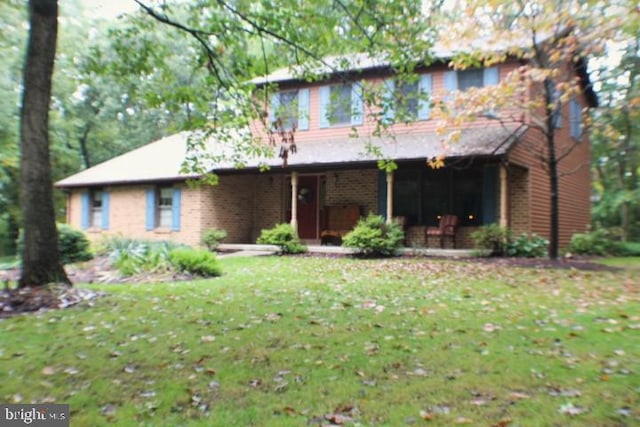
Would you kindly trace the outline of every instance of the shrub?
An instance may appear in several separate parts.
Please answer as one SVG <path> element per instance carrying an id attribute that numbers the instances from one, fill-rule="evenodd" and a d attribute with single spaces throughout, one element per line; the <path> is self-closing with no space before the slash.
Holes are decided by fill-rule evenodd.
<path id="1" fill-rule="evenodd" d="M 471 238 L 473 239 L 475 248 L 484 251 L 488 251 L 490 255 L 500 256 L 504 255 L 509 238 L 509 231 L 497 224 L 491 224 L 482 227 L 471 233 Z"/>
<path id="2" fill-rule="evenodd" d="M 306 250 L 305 246 L 301 243 L 295 231 L 291 225 L 287 223 L 283 223 L 277 225 L 270 229 L 263 229 L 257 240 L 257 244 L 266 244 L 277 245 L 283 254 L 292 254 L 305 252 Z"/>
<path id="3" fill-rule="evenodd" d="M 93 259 L 93 255 L 90 249 L 90 243 L 85 234 L 81 231 L 73 228 L 66 224 L 57 224 L 58 234 L 58 246 L 60 253 L 62 263 L 66 265 L 77 262 L 86 261 Z M 17 242 L 18 254 L 22 253 L 24 242 L 24 236 L 21 229 Z"/>
<path id="4" fill-rule="evenodd" d="M 215 254 L 207 250 L 187 248 L 179 248 L 171 250 L 169 257 L 171 263 L 176 270 L 205 277 L 221 276 L 221 268 Z"/>
<path id="5" fill-rule="evenodd" d="M 214 251 L 223 240 L 227 237 L 227 232 L 222 229 L 209 229 L 204 232 L 201 241 L 202 244 L 207 247 L 210 251 Z"/>
<path id="6" fill-rule="evenodd" d="M 404 238 L 404 234 L 400 225 L 395 222 L 388 224 L 382 216 L 370 213 L 366 218 L 361 218 L 351 232 L 344 236 L 342 246 L 356 248 L 363 256 L 390 256 L 394 255 Z"/>
<path id="7" fill-rule="evenodd" d="M 568 252 L 581 255 L 594 255 L 603 256 L 614 252 L 615 246 L 614 242 L 610 239 L 605 230 L 601 229 L 586 233 L 577 233 L 572 236 L 569 246 L 566 248 Z"/>
<path id="8" fill-rule="evenodd" d="M 83 232 L 75 229 L 65 224 L 60 224 L 56 227 L 58 228 L 59 248 L 63 264 L 68 264 L 76 262 L 92 260 L 93 256 L 90 250 L 90 242 Z"/>
<path id="9" fill-rule="evenodd" d="M 547 256 L 549 241 L 542 237 L 535 234 L 530 235 L 526 234 L 522 234 L 516 239 L 508 243 L 506 249 L 506 255 L 514 257 L 527 257 L 531 258 L 536 257 L 542 257 Z"/>

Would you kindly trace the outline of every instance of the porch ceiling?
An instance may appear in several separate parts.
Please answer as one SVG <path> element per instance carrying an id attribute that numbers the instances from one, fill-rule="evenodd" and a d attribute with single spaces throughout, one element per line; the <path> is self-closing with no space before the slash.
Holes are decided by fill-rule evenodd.
<path id="1" fill-rule="evenodd" d="M 462 131 L 460 141 L 448 147 L 443 146 L 440 136 L 434 132 L 398 134 L 392 138 L 370 137 L 330 139 L 320 139 L 310 142 L 299 143 L 295 154 L 289 156 L 288 163 L 290 168 L 301 167 L 340 165 L 375 162 L 379 158 L 367 150 L 368 145 L 376 147 L 383 157 L 398 160 L 425 159 L 440 155 L 447 157 L 494 155 L 503 155 L 524 131 L 523 126 L 514 124 L 510 126 L 479 128 Z M 57 182 L 58 187 L 75 187 L 182 180 L 199 176 L 192 174 L 186 174 L 181 171 L 183 161 L 187 153 L 186 148 L 189 133 L 184 132 L 167 137 L 127 153 Z M 247 157 L 242 153 L 237 153 L 230 146 L 234 142 L 207 141 L 205 145 L 209 156 L 218 160 L 208 160 L 210 169 L 216 172 L 228 171 L 238 169 L 237 160 L 243 163 L 245 169 L 254 170 L 264 165 L 280 167 L 283 161 L 276 156 L 272 157 Z M 238 155 L 246 157 L 239 160 Z"/>

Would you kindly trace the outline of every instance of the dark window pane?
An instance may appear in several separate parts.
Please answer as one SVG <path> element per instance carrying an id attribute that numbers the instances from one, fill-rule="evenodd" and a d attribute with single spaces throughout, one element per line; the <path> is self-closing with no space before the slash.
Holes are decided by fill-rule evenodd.
<path id="1" fill-rule="evenodd" d="M 280 104 L 278 113 L 278 117 L 282 120 L 282 127 L 287 130 L 292 129 L 297 126 L 298 104 L 298 91 L 287 91 L 285 92 L 280 92 L 279 97 Z"/>
<path id="2" fill-rule="evenodd" d="M 330 87 L 330 113 L 329 118 L 330 124 L 347 124 L 351 123 L 351 84 L 346 84 L 344 85 L 336 85 Z"/>
<path id="3" fill-rule="evenodd" d="M 483 69 L 471 69 L 469 70 L 463 70 L 457 71 L 458 89 L 463 91 L 471 87 L 483 87 Z"/>

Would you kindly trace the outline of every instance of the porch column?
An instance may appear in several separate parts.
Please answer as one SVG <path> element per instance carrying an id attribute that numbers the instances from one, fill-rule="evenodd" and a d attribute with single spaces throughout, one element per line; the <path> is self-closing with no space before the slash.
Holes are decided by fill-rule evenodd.
<path id="1" fill-rule="evenodd" d="M 387 188 L 386 209 L 387 216 L 386 219 L 387 224 L 391 224 L 393 219 L 393 172 L 387 172 L 386 177 Z"/>
<path id="2" fill-rule="evenodd" d="M 499 172 L 500 182 L 500 216 L 499 225 L 504 228 L 507 228 L 509 223 L 508 212 L 508 180 L 507 169 L 505 165 L 501 164 Z"/>
<path id="3" fill-rule="evenodd" d="M 291 225 L 295 232 L 298 233 L 297 205 L 298 181 L 298 173 L 294 171 L 291 175 L 291 187 L 292 191 L 291 200 Z"/>

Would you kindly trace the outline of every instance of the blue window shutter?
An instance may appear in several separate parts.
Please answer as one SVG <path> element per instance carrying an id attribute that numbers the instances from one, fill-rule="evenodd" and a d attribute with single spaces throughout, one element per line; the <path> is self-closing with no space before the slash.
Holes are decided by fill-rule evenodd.
<path id="1" fill-rule="evenodd" d="M 446 91 L 450 92 L 453 91 L 457 90 L 458 85 L 457 84 L 457 75 L 456 71 L 448 71 L 444 73 L 444 82 Z"/>
<path id="2" fill-rule="evenodd" d="M 497 212 L 498 182 L 498 167 L 495 165 L 484 167 L 483 186 L 482 217 L 482 223 L 485 225 L 494 224 L 497 220 Z"/>
<path id="3" fill-rule="evenodd" d="M 155 198 L 156 195 L 155 188 L 150 188 L 146 190 L 146 230 L 149 231 L 155 229 L 156 205 Z"/>
<path id="4" fill-rule="evenodd" d="M 328 116 L 329 112 L 329 108 L 331 100 L 330 97 L 330 86 L 321 86 L 320 89 L 320 128 L 326 128 L 330 126 L 330 121 Z"/>
<path id="5" fill-rule="evenodd" d="M 426 120 L 430 118 L 430 95 L 432 92 L 432 76 L 429 74 L 423 74 L 420 78 L 419 84 L 420 96 L 418 114 L 418 119 L 422 120 Z"/>
<path id="6" fill-rule="evenodd" d="M 569 103 L 569 109 L 570 133 L 571 137 L 578 139 L 581 137 L 581 115 L 582 113 L 580 104 L 573 97 Z"/>
<path id="7" fill-rule="evenodd" d="M 363 125 L 363 86 L 358 83 L 351 83 L 351 109 L 352 113 L 351 118 L 351 125 Z"/>
<path id="8" fill-rule="evenodd" d="M 109 222 L 110 200 L 110 195 L 107 191 L 103 191 L 102 196 L 102 217 L 101 215 L 102 221 L 101 227 L 104 231 L 109 229 Z"/>
<path id="9" fill-rule="evenodd" d="M 178 188 L 174 188 L 172 198 L 172 231 L 180 231 L 181 225 L 180 221 L 181 209 L 181 190 Z"/>
<path id="10" fill-rule="evenodd" d="M 383 84 L 384 84 L 384 91 L 382 95 L 383 118 L 384 122 L 389 124 L 394 122 L 395 116 L 395 81 L 392 79 L 386 79 Z"/>
<path id="11" fill-rule="evenodd" d="M 386 218 L 387 214 L 387 189 L 386 172 L 383 170 L 378 170 L 378 214 Z"/>
<path id="12" fill-rule="evenodd" d="M 81 228 L 85 230 L 89 228 L 90 208 L 90 193 L 87 191 L 81 193 L 80 198 L 81 196 Z"/>
<path id="13" fill-rule="evenodd" d="M 276 93 L 271 95 L 269 113 L 269 127 L 272 128 L 274 123 L 276 119 L 276 114 L 280 106 L 280 94 L 281 93 L 277 92 Z"/>
<path id="14" fill-rule="evenodd" d="M 300 89 L 298 92 L 298 130 L 309 130 L 309 89 Z"/>
<path id="15" fill-rule="evenodd" d="M 485 87 L 498 85 L 499 81 L 499 71 L 497 67 L 490 67 L 488 68 L 484 68 L 483 73 L 483 84 Z"/>

